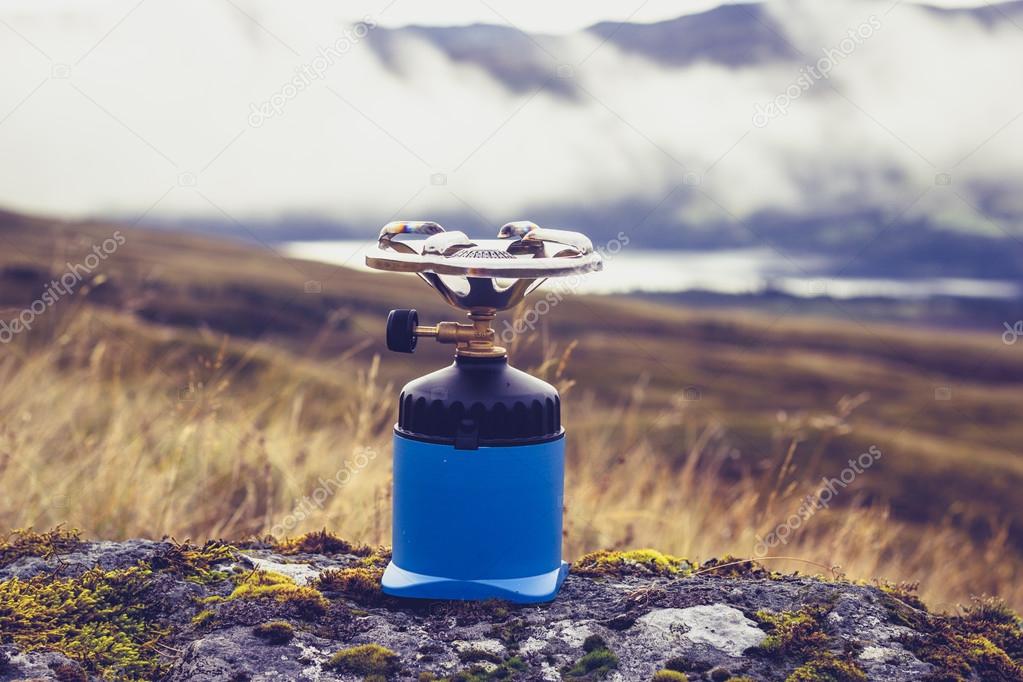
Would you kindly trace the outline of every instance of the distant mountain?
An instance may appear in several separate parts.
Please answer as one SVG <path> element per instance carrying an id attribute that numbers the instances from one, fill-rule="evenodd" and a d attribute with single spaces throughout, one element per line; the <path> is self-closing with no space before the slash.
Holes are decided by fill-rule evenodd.
<path id="1" fill-rule="evenodd" d="M 797 60 L 801 57 L 787 37 L 785 27 L 779 23 L 763 3 L 739 3 L 722 5 L 707 11 L 653 23 L 599 22 L 585 31 L 627 52 L 641 55 L 663 65 L 677 67 L 704 62 L 736 67 Z M 532 90 L 544 84 L 564 94 L 571 94 L 574 90 L 570 81 L 554 79 L 550 61 L 565 53 L 562 45 L 571 38 L 564 36 L 532 35 L 510 26 L 486 24 L 473 24 L 459 27 L 410 26 L 395 29 L 379 28 L 368 35 L 368 42 L 383 61 L 398 72 L 403 70 L 395 54 L 401 42 L 409 38 L 424 40 L 443 52 L 456 62 L 474 64 L 483 68 L 515 92 Z M 944 8 L 924 5 L 925 9 L 936 16 L 949 19 L 969 18 L 987 26 L 1010 24 L 1023 17 L 1023 0 L 969 8 Z"/>
<path id="2" fill-rule="evenodd" d="M 624 50 L 642 55 L 665 65 L 682 66 L 704 61 L 735 67 L 796 58 L 798 54 L 784 37 L 784 27 L 779 25 L 762 4 L 735 4 L 721 6 L 703 13 L 687 15 L 671 20 L 648 24 L 635 24 L 615 22 L 604 22 L 594 25 L 588 30 Z"/>
<path id="3" fill-rule="evenodd" d="M 1005 23 L 1014 23 L 1019 20 L 1023 19 L 1023 0 L 1013 0 L 1008 2 L 996 3 L 986 3 L 978 7 L 958 8 L 948 8 L 925 5 L 926 10 L 938 16 L 950 18 L 963 17 L 973 19 L 988 26 L 994 26 Z"/>
<path id="4" fill-rule="evenodd" d="M 544 49 L 557 50 L 560 38 L 548 36 L 532 36 L 515 28 L 488 24 L 475 24 L 463 27 L 441 27 L 411 26 L 395 29 L 380 27 L 368 35 L 368 43 L 384 63 L 397 73 L 411 77 L 416 76 L 413 70 L 403 68 L 402 63 L 397 57 L 399 46 L 410 38 L 426 41 L 444 53 L 456 63 L 469 63 L 483 68 L 514 92 L 531 91 L 546 84 L 555 91 L 568 95 L 575 91 L 567 79 L 558 80 L 552 64 L 552 53 L 546 53 Z"/>
<path id="5" fill-rule="evenodd" d="M 602 22 L 588 28 L 587 32 L 626 51 L 644 56 L 658 63 L 670 66 L 684 66 L 703 61 L 734 67 L 795 58 L 797 54 L 784 38 L 784 30 L 761 4 L 723 5 L 710 11 L 650 24 Z M 513 27 L 487 24 L 474 24 L 460 27 L 409 26 L 395 29 L 379 28 L 368 36 L 369 43 L 383 61 L 396 71 L 410 76 L 415 74 L 403 68 L 396 55 L 401 43 L 410 38 L 426 41 L 459 63 L 469 63 L 482 67 L 515 92 L 531 91 L 543 85 L 568 96 L 575 92 L 570 79 L 558 79 L 552 63 L 568 52 L 563 47 L 569 36 L 531 35 Z"/>

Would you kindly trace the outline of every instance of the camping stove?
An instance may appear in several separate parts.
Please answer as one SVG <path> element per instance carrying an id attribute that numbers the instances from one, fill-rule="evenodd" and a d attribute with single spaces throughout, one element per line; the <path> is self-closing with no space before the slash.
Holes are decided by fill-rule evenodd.
<path id="1" fill-rule="evenodd" d="M 492 323 L 497 313 L 515 306 L 546 279 L 601 270 L 601 259 L 585 236 L 575 232 L 542 228 L 530 222 L 508 223 L 493 240 L 471 239 L 462 232 L 446 231 L 435 222 L 393 222 L 382 228 L 376 248 L 366 257 L 366 264 L 374 269 L 415 273 L 453 306 L 466 312 L 468 321 L 421 325 L 416 310 L 392 310 L 387 318 L 386 337 L 389 350 L 411 354 L 422 336 L 456 346 L 453 364 L 409 382 L 401 392 L 393 442 L 393 557 L 382 578 L 383 592 L 400 597 L 472 600 L 499 598 L 517 602 L 540 602 L 554 599 L 569 569 L 561 557 L 565 433 L 561 425 L 560 396 L 553 386 L 508 365 L 506 350 L 498 345 Z"/>

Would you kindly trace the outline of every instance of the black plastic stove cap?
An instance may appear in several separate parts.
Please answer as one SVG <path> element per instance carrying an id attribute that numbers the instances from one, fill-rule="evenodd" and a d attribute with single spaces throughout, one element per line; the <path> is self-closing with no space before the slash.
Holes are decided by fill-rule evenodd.
<path id="1" fill-rule="evenodd" d="M 477 358 L 457 357 L 452 365 L 409 382 L 400 393 L 398 422 L 395 428 L 401 436 L 429 442 L 450 444 L 459 449 L 474 449 L 480 446 L 506 446 L 535 444 L 560 438 L 563 434 L 560 415 L 560 397 L 554 386 L 508 365 L 506 358 Z"/>

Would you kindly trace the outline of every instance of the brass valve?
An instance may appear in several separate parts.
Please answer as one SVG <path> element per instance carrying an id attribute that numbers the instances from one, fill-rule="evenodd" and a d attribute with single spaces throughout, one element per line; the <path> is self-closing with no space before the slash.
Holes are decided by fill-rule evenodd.
<path id="1" fill-rule="evenodd" d="M 393 310 L 388 317 L 387 332 L 388 348 L 398 352 L 414 352 L 418 337 L 434 337 L 439 343 L 456 344 L 456 355 L 467 357 L 492 358 L 506 356 L 506 349 L 495 344 L 496 334 L 491 325 L 497 313 L 492 309 L 472 309 L 468 314 L 472 324 L 445 321 L 432 326 L 418 325 L 418 313 L 414 310 Z"/>

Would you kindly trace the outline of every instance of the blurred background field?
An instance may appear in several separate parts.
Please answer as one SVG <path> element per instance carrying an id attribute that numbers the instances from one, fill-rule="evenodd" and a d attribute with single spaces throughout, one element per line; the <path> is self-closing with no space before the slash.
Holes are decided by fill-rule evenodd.
<path id="1" fill-rule="evenodd" d="M 568 455 L 565 546 L 569 559 L 598 548 L 651 547 L 692 558 L 763 556 L 766 538 L 786 538 L 768 549 L 770 568 L 913 583 L 936 609 L 992 593 L 1023 609 L 1023 97 L 1016 65 L 1023 63 L 1023 0 L 774 0 L 736 4 L 717 0 L 561 3 L 458 0 L 310 0 L 288 5 L 272 0 L 9 0 L 0 7 L 0 469 L 0 529 L 65 524 L 92 538 L 236 538 L 324 529 L 364 543 L 389 543 L 390 437 L 397 393 L 405 382 L 451 361 L 446 349 L 425 343 L 416 356 L 382 355 L 384 317 L 391 308 L 416 307 L 428 323 L 453 313 L 413 278 L 355 268 L 383 223 L 426 218 L 484 239 L 512 219 L 583 231 L 608 255 L 605 272 L 588 276 L 541 316 L 534 297 L 514 313 L 529 327 L 510 341 L 512 363 L 555 383 L 565 396 Z M 816 513 L 800 519 L 804 501 L 866 453 L 872 461 Z M 323 497 L 324 482 L 346 470 L 350 481 Z M 73 272 L 74 292 L 55 295 L 52 283 Z"/>
<path id="2" fill-rule="evenodd" d="M 512 362 L 554 382 L 566 396 L 569 443 L 565 545 L 570 558 L 595 548 L 648 546 L 697 559 L 755 555 L 756 543 L 796 513 L 803 499 L 873 446 L 884 454 L 768 555 L 795 558 L 769 562 L 778 569 L 830 573 L 830 567 L 862 580 L 918 581 L 930 604 L 945 608 L 978 594 L 998 594 L 1023 607 L 1023 519 L 1018 502 L 1023 470 L 1017 447 L 1023 427 L 1023 355 L 1003 342 L 998 328 L 974 332 L 805 315 L 780 316 L 741 310 L 714 312 L 620 296 L 570 296 L 512 344 Z M 0 527 L 72 525 L 91 537 L 244 538 L 283 528 L 290 534 L 326 527 L 361 543 L 389 542 L 389 441 L 400 384 L 448 361 L 447 350 L 427 344 L 416 356 L 379 356 L 387 309 L 414 303 L 428 320 L 451 316 L 412 276 L 369 274 L 316 262 L 283 258 L 264 248 L 138 228 L 122 228 L 126 243 L 78 289 L 5 346 L 0 361 Z M 117 228 L 103 223 L 71 223 L 4 213 L 0 227 L 0 304 L 10 320 L 68 263 L 79 262 Z M 314 506 L 302 501 L 366 451 L 373 454 L 339 491 Z"/>

